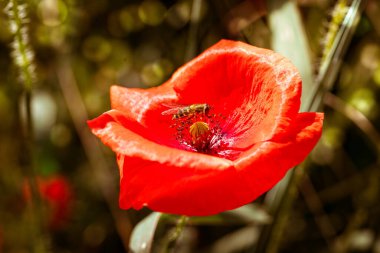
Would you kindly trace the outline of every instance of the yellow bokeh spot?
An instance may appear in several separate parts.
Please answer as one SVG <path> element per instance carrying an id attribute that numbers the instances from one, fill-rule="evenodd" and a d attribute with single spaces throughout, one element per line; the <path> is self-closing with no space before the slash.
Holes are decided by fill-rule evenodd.
<path id="1" fill-rule="evenodd" d="M 63 124 L 57 124 L 53 126 L 50 131 L 50 139 L 53 144 L 58 147 L 65 147 L 71 142 L 72 138 L 72 134 L 70 128 Z"/>
<path id="2" fill-rule="evenodd" d="M 164 17 L 166 12 L 166 8 L 165 7 L 160 1 L 154 0 L 146 0 L 140 5 L 138 10 L 138 14 L 141 20 L 146 24 L 153 26 L 159 25 L 162 21 Z"/>
<path id="3" fill-rule="evenodd" d="M 373 43 L 367 43 L 363 48 L 361 52 L 360 59 L 361 64 L 368 69 L 372 70 L 376 69 L 379 64 L 380 49 L 378 45 Z"/>
<path id="4" fill-rule="evenodd" d="M 373 79 L 376 84 L 376 85 L 380 86 L 380 65 L 379 65 L 376 70 L 375 70 L 373 75 Z"/>
<path id="5" fill-rule="evenodd" d="M 94 36 L 89 37 L 84 41 L 83 48 L 83 53 L 86 58 L 93 61 L 97 62 L 101 62 L 107 59 L 109 56 L 112 50 L 112 48 L 109 42 L 104 38 L 103 37 L 94 35 Z"/>
<path id="6" fill-rule="evenodd" d="M 59 0 L 42 0 L 38 5 L 38 15 L 44 25 L 49 26 L 57 26 L 61 24 L 66 20 L 68 13 L 67 7 L 65 3 L 63 1 Z"/>
<path id="7" fill-rule="evenodd" d="M 189 2 L 179 2 L 174 5 L 167 11 L 166 16 L 166 20 L 171 26 L 176 28 L 180 28 L 187 24 L 189 22 L 191 13 L 191 3 Z"/>
<path id="8" fill-rule="evenodd" d="M 375 107 L 376 103 L 375 97 L 373 92 L 370 89 L 364 88 L 355 91 L 350 98 L 348 102 L 348 103 L 361 112 L 365 115 L 368 116 L 373 112 L 373 108 Z"/>
<path id="9" fill-rule="evenodd" d="M 329 127 L 325 129 L 324 128 L 323 134 L 321 139 L 323 144 L 327 147 L 332 148 L 337 148 L 341 146 L 343 139 L 343 133 L 342 129 L 335 127 Z"/>
<path id="10" fill-rule="evenodd" d="M 154 86 L 160 84 L 164 76 L 164 71 L 161 66 L 157 63 L 156 62 L 154 63 L 147 64 L 142 68 L 141 75 L 142 80 L 146 85 L 150 86 Z"/>
<path id="11" fill-rule="evenodd" d="M 144 24 L 140 18 L 138 12 L 138 7 L 134 5 L 125 8 L 120 11 L 119 17 L 120 25 L 125 32 L 132 32 L 137 31 L 144 27 Z"/>
<path id="12" fill-rule="evenodd" d="M 172 72 L 173 68 L 172 64 L 169 60 L 165 59 L 161 59 L 157 61 L 154 61 L 156 62 L 146 64 L 142 69 L 140 75 L 143 82 L 148 86 L 153 86 L 161 84 L 164 80 L 165 77 Z"/>
<path id="13" fill-rule="evenodd" d="M 36 30 L 35 34 L 38 41 L 41 45 L 46 45 L 56 47 L 60 47 L 64 42 L 65 37 L 63 26 L 57 27 L 51 27 L 40 24 L 36 29 Z"/>

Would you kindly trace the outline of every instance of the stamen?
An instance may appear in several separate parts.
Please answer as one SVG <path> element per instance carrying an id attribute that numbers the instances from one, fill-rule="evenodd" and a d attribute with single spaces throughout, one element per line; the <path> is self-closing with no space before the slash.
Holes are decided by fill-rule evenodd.
<path id="1" fill-rule="evenodd" d="M 189 129 L 189 132 L 192 137 L 193 143 L 205 136 L 209 134 L 210 130 L 209 126 L 207 123 L 200 121 L 199 121 L 192 124 Z"/>
<path id="2" fill-rule="evenodd" d="M 190 135 L 192 139 L 192 144 L 195 149 L 199 152 L 206 153 L 209 148 L 210 140 L 210 129 L 208 124 L 204 122 L 200 121 L 197 121 L 190 126 L 189 131 Z"/>
<path id="3" fill-rule="evenodd" d="M 226 118 L 222 113 L 210 113 L 210 108 L 209 106 L 207 112 L 198 112 L 196 111 L 188 112 L 184 109 L 181 110 L 182 113 L 187 115 L 179 117 L 173 117 L 173 122 L 170 126 L 175 132 L 174 136 L 176 140 L 180 145 L 180 148 L 190 151 L 202 153 L 221 157 L 229 159 L 233 159 L 236 155 L 236 152 L 230 149 L 231 140 L 226 135 L 223 131 L 223 125 L 225 124 Z"/>

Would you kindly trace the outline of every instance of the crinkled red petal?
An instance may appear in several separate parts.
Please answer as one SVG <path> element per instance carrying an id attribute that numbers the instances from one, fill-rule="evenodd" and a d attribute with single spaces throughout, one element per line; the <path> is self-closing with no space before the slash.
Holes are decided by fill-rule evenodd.
<path id="1" fill-rule="evenodd" d="M 125 116 L 134 125 L 139 129 L 138 133 L 149 140 L 169 146 L 178 146 L 178 145 L 173 136 L 173 131 L 170 127 L 171 122 L 171 118 L 164 117 L 161 113 L 165 110 L 164 105 L 167 104 L 172 104 L 176 103 L 177 97 L 169 83 L 149 89 L 128 88 L 117 86 L 112 86 L 110 91 L 111 101 L 111 107 L 117 110 Z"/>
<path id="2" fill-rule="evenodd" d="M 151 162 L 155 162 L 164 167 L 167 166 L 176 166 L 177 170 L 172 171 L 172 173 L 180 173 L 183 171 L 194 173 L 194 170 L 216 170 L 224 169 L 230 166 L 232 162 L 226 159 L 206 155 L 198 153 L 181 150 L 158 144 L 145 138 L 139 134 L 139 130 L 137 128 L 133 129 L 133 123 L 118 110 L 111 110 L 92 120 L 88 121 L 88 124 L 95 135 L 101 139 L 103 143 L 109 146 L 114 152 L 128 156 L 130 159 L 137 158 L 142 161 L 146 160 Z"/>
<path id="3" fill-rule="evenodd" d="M 238 207 L 251 202 L 278 182 L 291 167 L 303 161 L 319 139 L 322 128 L 323 114 L 317 113 L 302 113 L 297 116 L 289 130 L 288 135 L 283 135 L 279 140 L 258 143 L 232 164 L 222 162 L 223 166 L 214 160 L 207 161 L 207 158 L 212 159 L 212 157 L 204 155 L 193 155 L 204 161 L 183 162 L 171 162 L 130 156 L 129 149 L 116 149 L 121 176 L 120 207 L 127 209 L 132 207 L 136 209 L 146 206 L 154 210 L 169 213 L 195 216 L 202 215 L 210 215 Z M 114 134 L 124 130 L 113 129 L 111 139 L 115 139 Z M 108 138 L 100 135 L 103 141 Z"/>
<path id="4" fill-rule="evenodd" d="M 121 179 L 120 206 L 126 209 L 132 207 L 136 209 L 147 206 L 156 211 L 187 215 L 209 215 L 241 206 L 253 200 L 269 189 L 281 179 L 289 168 L 301 162 L 313 148 L 321 134 L 323 114 L 315 113 L 298 113 L 300 104 L 301 82 L 298 72 L 290 62 L 281 56 L 268 50 L 256 48 L 239 42 L 221 41 L 178 70 L 169 81 L 159 87 L 145 90 L 123 88 L 114 86 L 111 90 L 111 98 L 112 110 L 88 122 L 92 132 L 117 153 Z M 222 125 L 223 137 L 230 140 L 231 150 L 240 150 L 240 154 L 234 161 L 179 149 L 173 133 L 171 116 L 161 114 L 170 104 L 186 105 L 207 102 L 211 107 L 210 113 L 222 113 L 226 118 Z"/>
<path id="5" fill-rule="evenodd" d="M 111 103 L 111 107 L 122 112 L 138 122 L 145 126 L 149 116 L 151 116 L 148 112 L 154 110 L 158 107 L 162 110 L 162 104 L 168 104 L 175 103 L 177 98 L 169 82 L 158 87 L 154 87 L 149 89 L 131 88 L 122 87 L 118 86 L 112 86 L 110 91 Z"/>
<path id="6" fill-rule="evenodd" d="M 264 142 L 258 143 L 245 153 L 242 153 L 240 158 L 235 161 L 235 168 L 240 171 L 243 177 L 251 187 L 250 193 L 255 197 L 259 196 L 273 187 L 277 182 L 281 180 L 288 170 L 303 161 L 315 146 L 321 136 L 323 124 L 324 113 L 302 113 L 298 114 L 288 131 L 279 138 Z"/>
<path id="7" fill-rule="evenodd" d="M 248 199 L 249 191 L 249 186 L 240 184 L 242 182 L 232 165 L 223 169 L 210 169 L 205 171 L 203 167 L 189 168 L 180 168 L 174 164 L 164 166 L 160 163 L 127 157 L 123 155 L 118 154 L 119 167 L 122 175 L 120 183 L 120 195 L 119 202 L 121 208 L 126 209 L 132 208 L 139 209 L 146 206 L 153 210 L 172 214 L 191 215 L 209 215 L 237 207 L 242 205 L 241 198 Z M 237 192 L 238 188 L 243 192 Z"/>
<path id="8" fill-rule="evenodd" d="M 179 101 L 185 104 L 200 103 L 209 103 L 217 113 L 221 113 L 228 118 L 223 130 L 235 141 L 234 146 L 241 148 L 250 146 L 257 142 L 271 139 L 289 126 L 291 120 L 298 112 L 300 106 L 301 86 L 301 80 L 297 69 L 284 57 L 272 51 L 256 47 L 240 42 L 223 40 L 208 49 L 198 57 L 186 64 L 175 73 L 170 81 L 179 97 Z"/>
<path id="9" fill-rule="evenodd" d="M 228 119 L 223 125 L 223 131 L 227 134 L 235 148 L 243 149 L 251 146 L 257 142 L 268 140 L 283 132 L 290 124 L 291 119 L 295 117 L 300 107 L 301 80 L 297 70 L 286 58 L 269 50 L 258 48 L 239 42 L 222 40 L 182 67 L 174 73 L 172 78 L 162 86 L 148 89 L 131 89 L 113 86 L 111 90 L 111 100 L 112 108 L 119 110 L 142 125 L 148 131 L 154 131 L 155 135 L 151 138 L 148 133 L 143 135 L 151 140 L 170 146 L 175 146 L 174 134 L 170 127 L 172 123 L 171 116 L 163 116 L 162 112 L 169 108 L 164 105 L 176 105 L 181 106 L 200 103 L 208 103 L 212 108 L 210 113 L 220 113 Z"/>

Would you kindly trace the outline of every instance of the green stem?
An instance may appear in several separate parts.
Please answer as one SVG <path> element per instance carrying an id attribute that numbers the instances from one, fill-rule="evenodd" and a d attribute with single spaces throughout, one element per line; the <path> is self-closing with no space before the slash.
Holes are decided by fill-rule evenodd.
<path id="1" fill-rule="evenodd" d="M 163 245 L 160 252 L 163 253 L 169 253 L 174 247 L 184 228 L 188 221 L 189 217 L 185 216 L 180 216 L 178 220 L 175 228 L 169 232 L 167 236 L 164 240 Z"/>
<path id="2" fill-rule="evenodd" d="M 31 201 L 29 204 L 27 212 L 30 214 L 30 220 L 29 227 L 32 239 L 31 244 L 32 252 L 39 253 L 48 252 L 46 240 L 47 236 L 45 229 L 45 225 L 43 217 L 43 206 L 36 178 L 34 154 L 34 131 L 31 105 L 32 95 L 31 86 L 24 86 L 24 92 L 21 94 L 22 104 L 25 114 L 21 122 L 22 126 L 21 147 L 21 165 L 24 170 L 23 171 L 26 177 L 31 194 Z"/>

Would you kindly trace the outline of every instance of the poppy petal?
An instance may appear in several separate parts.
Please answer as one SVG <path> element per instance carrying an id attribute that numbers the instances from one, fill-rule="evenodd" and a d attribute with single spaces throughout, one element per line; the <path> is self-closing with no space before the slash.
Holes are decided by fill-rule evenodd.
<path id="1" fill-rule="evenodd" d="M 249 203 L 268 190 L 282 178 L 288 169 L 302 161 L 314 146 L 321 133 L 323 114 L 309 113 L 302 113 L 297 117 L 290 134 L 277 142 L 264 142 L 256 145 L 241 158 L 236 161 L 235 166 L 229 166 L 219 170 L 205 170 L 195 164 L 195 169 L 191 172 L 179 167 L 175 163 L 165 166 L 157 162 L 127 157 L 118 153 L 119 166 L 122 174 L 121 180 L 120 207 L 127 209 L 131 207 L 138 209 L 146 205 L 154 210 L 169 213 L 197 216 L 202 215 L 211 215 Z"/>
<path id="2" fill-rule="evenodd" d="M 172 123 L 170 118 L 164 117 L 161 113 L 165 110 L 164 105 L 167 104 L 172 104 L 176 103 L 177 97 L 170 85 L 170 83 L 166 83 L 166 84 L 148 89 L 129 88 L 118 86 L 111 86 L 110 92 L 111 100 L 111 107 L 117 110 L 132 122 L 134 121 L 137 128 L 141 129 L 138 133 L 149 139 L 149 140 L 173 147 L 178 147 L 179 144 L 175 140 L 173 136 L 173 130 L 169 127 Z"/>
<path id="3" fill-rule="evenodd" d="M 94 135 L 100 138 L 104 144 L 108 145 L 112 150 L 118 154 L 126 155 L 131 158 L 135 157 L 141 159 L 156 162 L 162 165 L 175 165 L 179 171 L 175 171 L 176 174 L 181 170 L 188 170 L 193 171 L 194 169 L 213 170 L 223 169 L 230 166 L 232 162 L 226 159 L 210 156 L 203 154 L 181 150 L 158 144 L 143 137 L 141 134 L 143 130 L 139 130 L 137 126 L 133 126 L 131 122 L 119 111 L 115 110 L 111 110 L 92 120 L 88 121 L 88 123 Z M 136 132 L 132 131 L 131 129 L 135 130 Z"/>
<path id="4" fill-rule="evenodd" d="M 241 185 L 242 181 L 235 169 L 231 166 L 221 170 L 205 170 L 201 167 L 196 168 L 193 172 L 186 171 L 178 167 L 174 164 L 169 166 L 163 166 L 158 163 L 145 160 L 135 159 L 118 154 L 119 160 L 119 167 L 123 176 L 120 182 L 120 197 L 119 199 L 120 207 L 124 209 L 134 208 L 139 209 L 146 206 L 154 210 L 167 213 L 193 216 L 200 215 L 210 215 L 234 208 L 242 205 L 241 198 L 248 199 L 249 191 L 247 185 Z M 235 189 L 241 189 L 240 193 Z"/>
<path id="5" fill-rule="evenodd" d="M 289 169 L 302 162 L 311 151 L 321 136 L 324 114 L 322 113 L 300 113 L 294 121 L 291 128 L 280 138 L 265 142 L 259 143 L 243 154 L 235 162 L 235 168 L 242 173 L 242 177 L 247 180 L 251 188 L 251 193 L 256 197 L 261 195 L 275 185 L 285 174 Z"/>
<path id="6" fill-rule="evenodd" d="M 239 42 L 222 40 L 179 69 L 170 80 L 181 102 L 186 104 L 199 103 L 208 103 L 214 111 L 225 115 L 227 119 L 224 129 L 235 141 L 234 145 L 241 148 L 249 146 L 257 142 L 271 139 L 290 125 L 291 119 L 295 117 L 300 107 L 301 85 L 301 78 L 296 68 L 286 58 L 269 50 L 259 48 Z"/>
<path id="7" fill-rule="evenodd" d="M 115 86 L 111 87 L 111 103 L 113 109 L 88 122 L 93 133 L 97 136 L 116 153 L 120 172 L 120 206 L 125 209 L 132 208 L 139 209 L 146 206 L 156 211 L 186 215 L 210 215 L 238 207 L 250 202 L 269 189 L 279 181 L 289 169 L 303 160 L 315 145 L 321 135 L 323 114 L 319 113 L 299 113 L 301 90 L 301 79 L 295 67 L 285 58 L 269 50 L 261 49 L 239 42 L 221 41 L 176 71 L 171 79 L 161 86 L 144 90 L 124 88 Z M 170 103 L 174 106 L 197 104 L 208 104 L 210 109 L 202 115 L 176 120 L 167 110 Z M 199 118 L 202 122 L 206 120 L 210 127 L 209 135 L 203 139 L 199 136 L 192 136 L 188 141 L 185 130 Z M 198 152 L 185 151 L 186 147 L 180 145 L 195 145 L 194 143 L 202 145 Z M 180 114 L 189 113 L 192 107 L 182 108 L 180 112 L 177 107 L 174 112 Z M 233 156 L 224 156 L 230 151 Z M 221 155 L 219 157 L 202 153 Z"/>
<path id="8" fill-rule="evenodd" d="M 176 95 L 169 83 L 160 86 L 147 89 L 133 88 L 129 88 L 113 85 L 110 89 L 111 104 L 111 108 L 118 110 L 129 116 L 130 118 L 135 119 L 139 122 L 143 124 L 145 122 L 146 116 L 147 111 L 154 110 L 158 106 L 164 103 L 173 103 L 174 100 L 176 100 Z"/>

